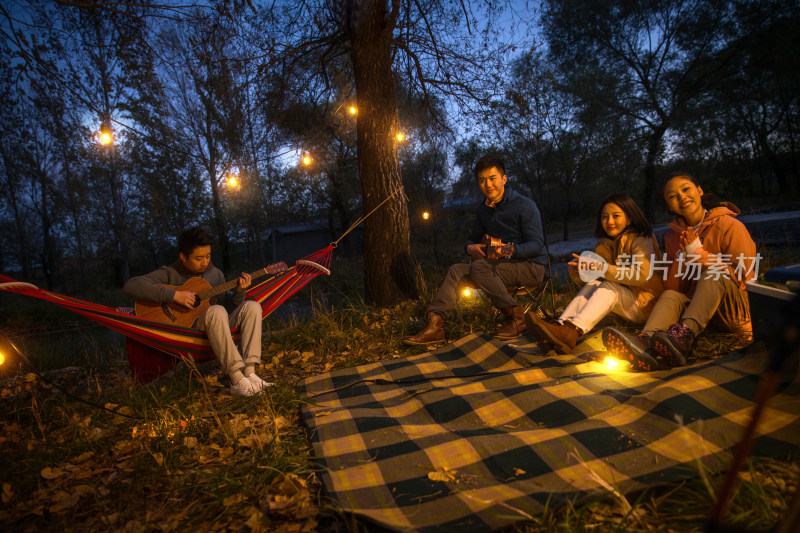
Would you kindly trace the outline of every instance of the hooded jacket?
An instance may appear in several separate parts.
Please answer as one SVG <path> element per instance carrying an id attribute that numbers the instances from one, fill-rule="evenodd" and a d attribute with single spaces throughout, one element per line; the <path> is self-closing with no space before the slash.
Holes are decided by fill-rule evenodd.
<path id="1" fill-rule="evenodd" d="M 665 282 L 665 289 L 676 290 L 690 297 L 693 296 L 698 276 L 692 270 L 692 263 L 701 265 L 703 275 L 707 275 L 711 269 L 727 276 L 738 285 L 740 290 L 746 291 L 746 282 L 756 276 L 757 260 L 756 246 L 744 224 L 735 218 L 740 212 L 736 206 L 727 202 L 723 202 L 718 206 L 709 209 L 703 221 L 695 232 L 702 245 L 687 258 L 678 261 L 678 255 L 682 254 L 680 242 L 680 233 L 689 227 L 683 217 L 678 216 L 669 224 L 670 230 L 664 237 L 666 259 L 671 261 Z M 748 333 L 752 331 L 748 299 L 744 297 L 739 305 L 720 307 L 717 314 L 726 327 L 734 332 Z"/>

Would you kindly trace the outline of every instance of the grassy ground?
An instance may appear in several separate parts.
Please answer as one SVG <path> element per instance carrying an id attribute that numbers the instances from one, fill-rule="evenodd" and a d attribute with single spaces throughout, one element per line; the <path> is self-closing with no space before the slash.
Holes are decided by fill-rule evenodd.
<path id="1" fill-rule="evenodd" d="M 418 328 L 423 304 L 409 301 L 390 309 L 372 308 L 343 294 L 331 310 L 332 297 L 312 302 L 318 312 L 311 317 L 268 320 L 261 376 L 277 385 L 255 398 L 232 398 L 227 392 L 227 379 L 213 362 L 199 367 L 180 363 L 171 373 L 143 387 L 131 379 L 119 341 L 96 332 L 81 333 L 69 344 L 59 335 L 54 343 L 36 345 L 36 334 L 15 343 L 32 356 L 39 374 L 25 367 L 0 379 L 0 497 L 0 522 L 7 531 L 61 530 L 66 531 L 364 531 L 324 498 L 299 415 L 300 401 L 293 386 L 305 377 L 328 370 L 420 353 L 420 349 L 403 346 L 401 339 Z M 606 500 L 549 510 L 515 531 L 701 531 L 721 477 L 699 471 L 697 479 L 632 495 L 610 495 Z M 754 530 L 773 529 L 796 491 L 800 467 L 797 457 L 751 462 L 742 474 L 730 515 L 737 526 Z M 448 339 L 456 339 L 477 330 L 492 330 L 498 318 L 483 300 L 466 301 L 448 324 Z M 4 334 L 35 331 L 40 317 L 25 320 L 24 306 L 43 307 L 14 297 L 15 322 L 4 322 Z M 726 350 L 724 336 L 704 335 L 698 348 L 708 355 Z M 565 305 L 575 288 L 558 286 L 555 307 Z M 423 299 L 429 297 L 437 279 L 422 287 Z"/>

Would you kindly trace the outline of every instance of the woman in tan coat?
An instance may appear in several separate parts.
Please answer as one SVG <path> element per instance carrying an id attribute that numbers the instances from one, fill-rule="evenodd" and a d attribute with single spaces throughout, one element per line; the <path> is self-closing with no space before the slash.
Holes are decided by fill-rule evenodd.
<path id="1" fill-rule="evenodd" d="M 746 282 L 756 275 L 758 258 L 755 245 L 745 226 L 735 218 L 739 213 L 738 208 L 728 202 L 715 203 L 712 196 L 704 193 L 694 177 L 686 173 L 675 173 L 665 183 L 663 194 L 669 208 L 676 215 L 665 238 L 667 268 L 664 293 L 660 296 L 641 334 L 634 338 L 614 328 L 606 328 L 602 334 L 606 348 L 619 354 L 631 361 L 634 369 L 644 371 L 684 365 L 691 357 L 695 338 L 711 322 L 724 331 L 737 335 L 743 345 L 753 339 Z"/>
<path id="2" fill-rule="evenodd" d="M 552 346 L 559 353 L 571 353 L 580 335 L 591 330 L 606 315 L 613 313 L 636 324 L 642 324 L 650 313 L 657 298 L 663 289 L 661 278 L 651 276 L 651 260 L 658 255 L 658 246 L 648 222 L 636 203 L 629 196 L 622 194 L 613 194 L 602 201 L 597 217 L 595 236 L 600 239 L 594 251 L 598 257 L 592 262 L 603 270 L 594 270 L 592 275 L 586 268 L 579 274 L 579 266 L 587 265 L 588 261 L 573 253 L 575 260 L 568 263 L 568 270 L 572 278 L 582 288 L 567 306 L 555 324 L 542 321 L 535 312 L 529 312 L 526 316 L 527 329 L 548 349 Z"/>

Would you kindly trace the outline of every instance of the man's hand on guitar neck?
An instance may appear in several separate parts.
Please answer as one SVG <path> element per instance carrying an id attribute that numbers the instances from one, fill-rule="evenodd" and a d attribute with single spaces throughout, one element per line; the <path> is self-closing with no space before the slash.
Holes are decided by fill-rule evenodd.
<path id="1" fill-rule="evenodd" d="M 237 292 L 244 292 L 251 284 L 252 280 L 250 274 L 246 273 L 242 273 L 238 280 Z"/>
<path id="2" fill-rule="evenodd" d="M 487 257 L 486 253 L 487 245 L 483 244 L 472 244 L 467 246 L 466 252 L 474 259 L 484 259 Z M 513 242 L 494 247 L 494 252 L 502 257 L 509 258 L 513 255 L 515 250 Z"/>

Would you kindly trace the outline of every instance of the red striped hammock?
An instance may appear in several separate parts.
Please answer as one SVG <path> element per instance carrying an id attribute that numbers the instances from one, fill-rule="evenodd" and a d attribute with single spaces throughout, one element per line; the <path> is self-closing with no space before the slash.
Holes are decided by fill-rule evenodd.
<path id="1" fill-rule="evenodd" d="M 215 357 L 205 333 L 189 328 L 167 324 L 136 316 L 125 311 L 89 302 L 38 288 L 34 285 L 18 281 L 0 274 L 0 290 L 26 295 L 52 302 L 122 334 L 127 338 L 126 350 L 132 371 L 139 381 L 146 382 L 162 374 L 177 362 L 176 358 L 202 360 L 209 360 Z M 245 296 L 256 301 L 262 306 L 262 318 L 264 318 L 318 275 L 329 273 L 333 244 L 328 247 L 304 257 L 286 272 L 273 276 L 249 289 Z M 239 338 L 238 328 L 231 331 L 235 341 Z M 174 356 L 166 358 L 163 354 Z"/>

